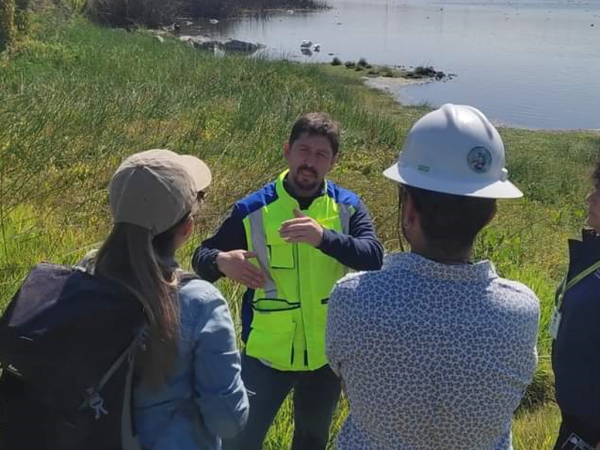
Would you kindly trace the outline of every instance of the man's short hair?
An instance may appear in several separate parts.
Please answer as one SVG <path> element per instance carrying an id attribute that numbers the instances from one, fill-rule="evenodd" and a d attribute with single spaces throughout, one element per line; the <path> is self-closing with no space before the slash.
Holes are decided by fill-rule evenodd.
<path id="1" fill-rule="evenodd" d="M 305 114 L 298 118 L 294 124 L 288 141 L 290 146 L 304 133 L 326 137 L 329 141 L 334 155 L 337 155 L 339 150 L 340 136 L 340 128 L 338 123 L 332 119 L 330 115 L 326 113 L 314 112 Z"/>
<path id="2" fill-rule="evenodd" d="M 419 217 L 422 230 L 425 237 L 429 242 L 434 244 L 444 252 L 456 252 L 472 246 L 477 235 L 488 222 L 494 211 L 496 203 L 495 199 L 471 197 L 436 192 L 404 185 L 402 185 L 402 200 L 406 200 L 404 192 L 412 198 Z"/>

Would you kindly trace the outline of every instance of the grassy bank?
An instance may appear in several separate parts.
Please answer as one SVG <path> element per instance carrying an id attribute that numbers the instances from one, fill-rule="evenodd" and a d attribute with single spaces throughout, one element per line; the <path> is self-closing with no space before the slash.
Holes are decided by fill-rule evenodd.
<path id="1" fill-rule="evenodd" d="M 193 241 L 179 254 L 183 265 L 188 265 L 192 248 L 215 228 L 235 200 L 273 178 L 284 167 L 280 151 L 294 118 L 304 111 L 319 110 L 328 111 L 344 125 L 342 157 L 331 178 L 361 193 L 370 209 L 387 250 L 398 249 L 395 186 L 383 178 L 380 172 L 394 160 L 406 132 L 424 109 L 398 107 L 392 100 L 363 86 L 358 79 L 317 66 L 229 56 L 220 59 L 168 39 L 163 45 L 143 34 L 98 28 L 80 19 L 50 14 L 34 18 L 33 32 L 0 66 L 0 309 L 4 306 L 30 267 L 41 259 L 72 264 L 88 250 L 97 246 L 109 228 L 106 186 L 113 171 L 125 155 L 151 148 L 168 148 L 201 156 L 214 169 L 215 179 Z M 483 234 L 476 245 L 477 258 L 491 258 L 502 275 L 523 281 L 534 289 L 542 301 L 542 331 L 539 342 L 540 365 L 524 411 L 514 432 L 518 449 L 545 449 L 555 428 L 556 414 L 552 406 L 537 407 L 552 396 L 549 363 L 549 339 L 546 331 L 553 291 L 566 263 L 566 238 L 575 236 L 583 221 L 588 172 L 600 148 L 600 136 L 590 133 L 556 133 L 501 129 L 507 147 L 510 178 L 527 194 L 523 200 L 500 202 L 497 220 Z M 289 408 L 282 411 L 265 448 L 285 449 L 291 438 L 291 414 Z M 236 315 L 242 290 L 230 283 L 219 283 Z M 338 427 L 347 409 L 339 408 Z"/>

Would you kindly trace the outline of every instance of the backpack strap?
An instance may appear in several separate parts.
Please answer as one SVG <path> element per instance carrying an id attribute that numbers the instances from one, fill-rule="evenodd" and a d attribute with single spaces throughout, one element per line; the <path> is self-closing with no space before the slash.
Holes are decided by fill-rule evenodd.
<path id="1" fill-rule="evenodd" d="M 136 351 L 143 346 L 147 338 L 147 325 L 143 325 L 132 342 L 114 362 L 104 374 L 96 385 L 87 389 L 87 393 L 86 397 L 78 409 L 83 410 L 87 405 L 95 411 L 95 418 L 99 419 L 102 414 L 106 415 L 108 412 L 104 407 L 102 398 L 100 395 L 101 390 L 127 359 L 130 365 L 127 377 L 131 379 L 134 363 L 133 365 Z M 131 394 L 131 385 L 130 392 Z"/>
<path id="2" fill-rule="evenodd" d="M 126 380 L 124 392 L 123 405 L 121 416 L 121 441 L 123 450 L 142 450 L 141 446 L 137 438 L 134 434 L 134 428 L 132 424 L 132 413 L 131 409 L 132 403 L 132 391 L 135 356 L 138 345 L 143 345 L 146 337 L 147 326 L 144 326 L 141 332 L 132 344 L 128 355 L 129 363 L 128 372 L 126 376 Z M 137 340 L 143 332 L 142 340 Z"/>

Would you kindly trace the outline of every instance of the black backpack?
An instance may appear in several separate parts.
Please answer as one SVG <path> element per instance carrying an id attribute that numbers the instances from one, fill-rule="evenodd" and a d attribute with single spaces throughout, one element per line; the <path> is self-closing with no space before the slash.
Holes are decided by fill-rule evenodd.
<path id="1" fill-rule="evenodd" d="M 0 319 L 0 359 L 3 369 L 0 381 L 0 450 L 120 450 L 141 449 L 133 432 L 131 404 L 132 380 L 135 354 L 143 343 L 145 330 L 143 309 L 139 301 L 119 284 L 92 276 L 79 269 L 43 263 L 36 266 L 30 273 Z"/>

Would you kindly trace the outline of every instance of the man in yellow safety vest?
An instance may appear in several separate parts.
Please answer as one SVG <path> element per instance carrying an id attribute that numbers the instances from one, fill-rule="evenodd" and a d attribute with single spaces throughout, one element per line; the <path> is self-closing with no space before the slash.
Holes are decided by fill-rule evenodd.
<path id="1" fill-rule="evenodd" d="M 283 155 L 289 167 L 274 181 L 236 203 L 230 214 L 212 237 L 204 241 L 194 254 L 193 265 L 196 272 L 206 280 L 213 281 L 225 276 L 248 287 L 242 301 L 242 338 L 246 345 L 242 358 L 242 378 L 247 388 L 256 394 L 250 397 L 250 416 L 246 428 L 235 440 L 224 442 L 224 449 L 259 450 L 266 434 L 285 397 L 293 389 L 295 431 L 292 449 L 325 449 L 328 439 L 330 422 L 340 394 L 340 381 L 327 364 L 325 353 L 325 329 L 329 294 L 333 286 L 348 270 L 376 270 L 382 266 L 383 248 L 376 236 L 370 215 L 358 195 L 324 179 L 337 161 L 340 137 L 339 126 L 325 113 L 311 113 L 301 116 L 293 125 L 289 140 L 283 145 Z"/>

